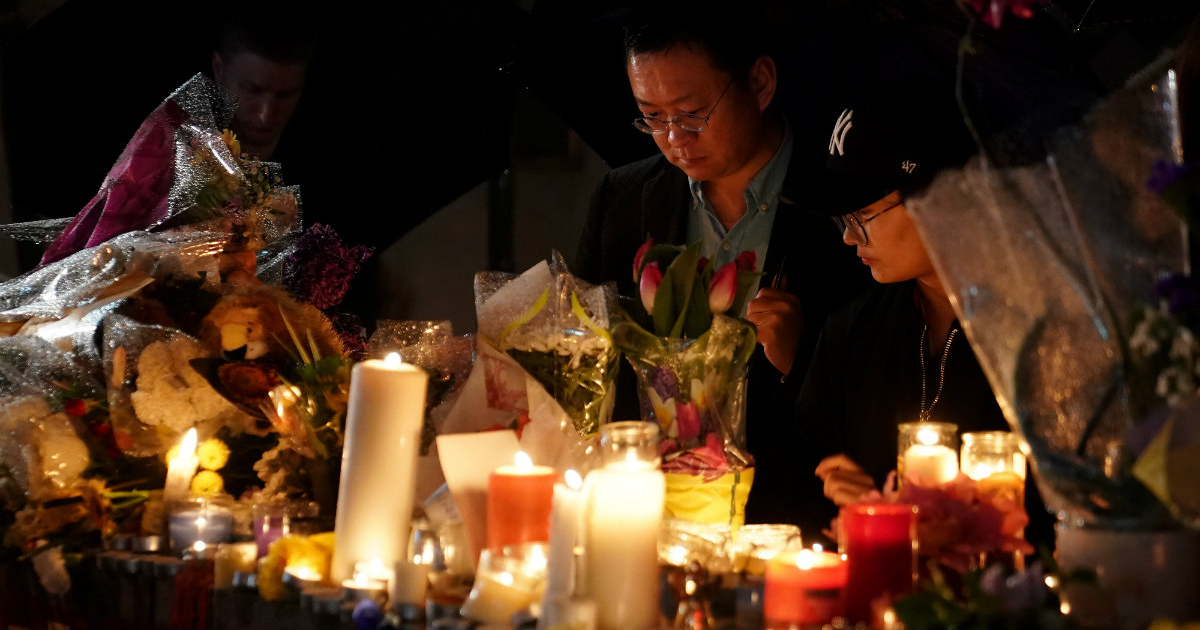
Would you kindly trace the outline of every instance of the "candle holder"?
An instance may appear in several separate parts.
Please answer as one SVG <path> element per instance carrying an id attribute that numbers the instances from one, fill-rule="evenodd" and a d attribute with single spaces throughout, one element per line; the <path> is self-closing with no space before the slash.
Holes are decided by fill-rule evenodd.
<path id="1" fill-rule="evenodd" d="M 266 501 L 253 504 L 252 510 L 252 527 L 258 558 L 266 557 L 269 551 L 270 544 L 276 540 L 293 532 L 293 521 L 302 518 L 312 518 L 317 516 L 319 507 L 317 503 L 309 501 Z"/>
<path id="2" fill-rule="evenodd" d="M 220 498 L 199 498 L 175 504 L 168 517 L 168 527 L 172 550 L 177 556 L 186 553 L 203 552 L 209 547 L 228 541 L 232 533 L 233 515 L 228 501 Z"/>
<path id="3" fill-rule="evenodd" d="M 967 432 L 962 435 L 961 462 L 961 471 L 972 479 L 981 482 L 981 487 L 989 478 L 1001 485 L 1011 485 L 1018 479 L 1022 488 L 1026 477 L 1026 457 L 1020 446 L 1020 442 L 1015 434 L 1005 431 L 981 431 L 979 432 Z M 996 474 L 1004 477 L 993 478 Z"/>
<path id="4" fill-rule="evenodd" d="M 804 549 L 796 551 L 784 551 L 767 562 L 763 606 L 763 627 L 769 630 L 795 630 L 824 627 L 843 614 L 844 593 L 848 575 L 846 560 L 834 553 Z"/>
<path id="5" fill-rule="evenodd" d="M 545 585 L 548 549 L 546 543 L 526 543 L 505 547 L 498 552 L 485 548 L 481 553 L 473 587 L 461 610 L 463 616 L 483 623 L 509 626 L 514 614 L 525 609 L 542 598 Z"/>
<path id="6" fill-rule="evenodd" d="M 797 526 L 789 524 L 752 524 L 744 526 L 737 531 L 731 547 L 731 553 L 734 571 L 750 576 L 764 576 L 768 560 L 786 551 L 797 550 L 801 545 L 801 531 Z"/>
<path id="7" fill-rule="evenodd" d="M 951 481 L 959 472 L 958 459 L 957 425 L 943 422 L 919 421 L 898 424 L 897 462 L 898 480 L 901 485 L 916 479 L 920 485 L 936 486 Z"/>
<path id="8" fill-rule="evenodd" d="M 659 437 L 659 426 L 653 422 L 639 421 L 620 421 L 603 425 L 600 430 L 600 449 L 601 459 L 604 466 L 657 468 L 660 462 L 658 445 Z"/>
<path id="9" fill-rule="evenodd" d="M 216 545 L 216 552 L 214 558 L 214 588 L 228 588 L 234 586 L 234 578 L 237 573 L 252 573 L 256 571 L 257 559 L 257 550 L 254 542 L 240 542 L 238 543 L 224 543 Z"/>

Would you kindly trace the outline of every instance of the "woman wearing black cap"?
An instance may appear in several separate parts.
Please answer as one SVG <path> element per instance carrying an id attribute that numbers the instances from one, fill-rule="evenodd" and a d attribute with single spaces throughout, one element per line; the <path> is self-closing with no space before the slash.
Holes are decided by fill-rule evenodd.
<path id="1" fill-rule="evenodd" d="M 906 206 L 906 200 L 924 189 L 940 169 L 965 162 L 973 146 L 954 107 L 951 91 L 923 84 L 893 85 L 855 103 L 839 119 L 830 142 L 827 169 L 812 190 L 810 206 L 834 217 L 842 229 L 843 242 L 852 247 L 879 284 L 826 322 L 797 405 L 797 426 L 807 466 L 816 463 L 816 478 L 801 481 L 804 502 L 811 507 L 810 532 L 820 531 L 836 509 L 881 486 L 897 462 L 897 424 L 926 419 L 954 423 L 960 431 L 1008 430 L 1008 424 L 960 326 L 948 296 Z M 1037 497 L 1031 497 L 1041 514 L 1030 513 L 1039 538 L 1049 530 L 1049 518 Z M 821 493 L 833 503 L 818 499 Z"/>

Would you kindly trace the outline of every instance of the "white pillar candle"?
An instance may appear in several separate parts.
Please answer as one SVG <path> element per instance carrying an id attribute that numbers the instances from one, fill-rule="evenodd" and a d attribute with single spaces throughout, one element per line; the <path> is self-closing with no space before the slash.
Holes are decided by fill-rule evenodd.
<path id="1" fill-rule="evenodd" d="M 406 557 L 414 494 L 416 464 L 428 377 L 423 369 L 403 363 L 394 352 L 384 360 L 367 360 L 356 364 L 352 370 L 335 527 L 335 545 L 330 571 L 335 583 L 352 578 L 355 562 L 377 559 L 387 568 Z"/>
<path id="2" fill-rule="evenodd" d="M 904 474 L 906 478 L 916 477 L 924 484 L 939 485 L 953 480 L 958 475 L 958 462 L 957 453 L 952 449 L 946 446 L 938 444 L 914 444 L 907 449 L 904 456 Z"/>
<path id="3" fill-rule="evenodd" d="M 586 509 L 586 546 L 585 563 L 589 593 L 596 603 L 597 627 L 601 630 L 644 630 L 656 627 L 659 614 L 659 578 L 657 543 L 665 496 L 665 479 L 660 470 L 644 462 L 631 462 L 625 466 L 611 463 L 589 474 L 585 483 Z"/>
<path id="4" fill-rule="evenodd" d="M 182 501 L 189 495 L 191 482 L 198 466 L 198 458 L 195 453 L 197 442 L 197 433 L 195 428 L 190 428 L 186 434 L 178 450 L 177 454 L 169 463 L 164 489 L 163 498 L 166 503 Z"/>
<path id="5" fill-rule="evenodd" d="M 575 553 L 582 516 L 583 500 L 581 492 L 582 480 L 577 471 L 569 470 L 564 474 L 564 483 L 555 484 L 550 517 L 550 527 L 546 593 L 543 602 L 543 613 L 539 620 L 538 628 L 562 627 L 564 622 L 555 615 L 565 609 L 555 603 L 570 597 L 574 593 L 575 577 Z"/>

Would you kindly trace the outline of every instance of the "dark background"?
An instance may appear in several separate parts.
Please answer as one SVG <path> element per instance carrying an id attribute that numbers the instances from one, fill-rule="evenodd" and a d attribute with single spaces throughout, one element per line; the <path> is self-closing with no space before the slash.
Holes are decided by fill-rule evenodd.
<path id="1" fill-rule="evenodd" d="M 568 151 L 572 136 L 579 138 L 610 167 L 654 153 L 654 145 L 627 124 L 636 112 L 624 73 L 617 27 L 625 3 L 566 0 L 446 0 L 408 3 L 343 2 L 311 5 L 320 17 L 319 45 L 304 96 L 278 151 L 286 183 L 300 184 L 307 222 L 331 222 L 348 241 L 385 248 L 471 188 L 490 181 L 486 266 L 511 271 L 517 259 L 510 174 L 514 164 L 531 156 L 552 157 Z M 0 0 L 0 82 L 14 221 L 74 216 L 94 194 L 123 147 L 149 111 L 197 72 L 207 72 L 219 6 L 145 0 L 44 2 Z M 1039 4 L 1031 21 L 1007 16 L 1000 31 L 977 23 L 964 73 L 964 91 L 976 123 L 989 133 L 1023 124 L 1043 129 L 1063 122 L 1181 40 L 1200 7 L 1198 2 L 1082 0 Z M 769 3 L 764 35 L 779 43 L 781 82 L 778 101 L 793 121 L 801 158 L 819 166 L 831 123 L 859 81 L 890 76 L 918 63 L 953 77 L 967 21 L 953 0 L 844 1 Z M 21 271 L 35 265 L 41 246 L 22 247 Z M 574 248 L 572 243 L 533 243 L 542 256 L 549 247 Z M 576 221 L 584 207 L 561 208 Z M 675 4 L 636 10 L 686 10 Z"/>

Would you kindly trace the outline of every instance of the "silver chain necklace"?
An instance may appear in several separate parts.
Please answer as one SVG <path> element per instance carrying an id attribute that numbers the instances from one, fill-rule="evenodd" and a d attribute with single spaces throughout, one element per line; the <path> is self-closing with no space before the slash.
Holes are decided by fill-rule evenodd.
<path id="1" fill-rule="evenodd" d="M 951 328 L 942 352 L 940 363 L 940 370 L 938 390 L 930 404 L 926 408 L 926 364 L 925 360 L 928 325 L 926 324 L 923 330 L 920 342 L 921 388 L 921 405 L 919 421 L 927 421 L 931 419 L 933 409 L 939 401 L 944 385 L 945 374 L 948 357 L 948 352 L 957 332 L 957 328 Z"/>

